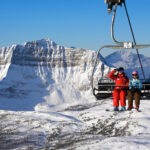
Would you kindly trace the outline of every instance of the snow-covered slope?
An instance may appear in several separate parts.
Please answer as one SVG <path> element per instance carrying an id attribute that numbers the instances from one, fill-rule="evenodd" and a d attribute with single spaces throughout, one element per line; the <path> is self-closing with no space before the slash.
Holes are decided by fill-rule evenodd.
<path id="1" fill-rule="evenodd" d="M 4 111 L 0 110 L 0 149 L 5 150 L 26 150 L 30 149 L 55 150 L 120 150 L 149 150 L 150 146 L 150 126 L 149 109 L 150 101 L 145 100 L 141 102 L 141 108 L 142 112 L 137 112 L 136 110 L 121 112 L 112 112 L 112 100 L 107 99 L 93 103 L 87 104 L 83 104 L 77 105 L 73 107 L 70 105 L 64 110 L 57 112 L 49 112 L 49 113 L 30 111 L 26 112 Z M 110 111 L 106 113 L 105 109 L 110 109 Z"/>
<path id="2" fill-rule="evenodd" d="M 68 48 L 58 45 L 51 40 L 47 39 L 43 39 L 37 41 L 27 42 L 22 45 L 14 45 L 10 47 L 0 48 L 1 63 L 0 68 L 1 72 L 0 77 L 1 82 L 0 85 L 0 99 L 1 97 L 0 109 L 17 110 L 45 110 L 57 108 L 53 106 L 56 106 L 68 103 L 76 103 L 79 101 L 87 102 L 92 95 L 91 88 L 91 75 L 97 52 L 83 49 Z M 100 55 L 98 66 L 97 65 L 95 76 L 99 77 L 102 74 L 108 74 L 110 67 L 106 65 L 101 56 Z M 94 96 L 92 99 L 94 100 Z"/>
<path id="3" fill-rule="evenodd" d="M 129 75 L 127 76 L 131 76 L 132 71 L 134 70 L 138 70 L 139 74 L 140 74 L 140 78 L 143 78 L 141 69 L 139 61 L 137 54 L 133 53 L 129 51 L 125 51 L 125 50 L 123 51 L 117 51 L 107 56 L 106 59 L 107 63 L 112 66 L 116 67 L 116 68 L 121 66 L 125 68 L 126 72 Z M 140 55 L 141 61 L 144 68 L 144 73 L 145 71 L 146 78 L 150 78 L 150 57 L 145 56 L 141 54 Z"/>

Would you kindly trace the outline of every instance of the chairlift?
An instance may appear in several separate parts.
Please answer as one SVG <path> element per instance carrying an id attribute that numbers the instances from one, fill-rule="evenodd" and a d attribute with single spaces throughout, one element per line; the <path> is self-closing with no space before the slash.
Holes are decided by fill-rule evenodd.
<path id="1" fill-rule="evenodd" d="M 96 68 L 98 64 L 98 59 L 101 54 L 100 53 L 103 49 L 108 48 L 106 49 L 123 50 L 136 50 L 136 51 L 140 65 L 143 77 L 144 78 L 139 80 L 142 80 L 143 88 L 141 92 L 142 99 L 143 98 L 150 98 L 150 81 L 146 79 L 144 71 L 140 57 L 139 53 L 139 49 L 147 48 L 150 47 L 150 44 L 144 45 L 137 45 L 136 42 L 133 30 L 129 16 L 125 0 L 105 0 L 105 2 L 108 6 L 107 11 L 109 12 L 107 13 L 112 13 L 113 10 L 111 29 L 111 37 L 113 41 L 114 42 L 117 44 L 113 45 L 107 45 L 100 47 L 98 51 L 97 52 L 97 56 L 94 67 L 93 68 L 91 81 L 93 93 L 97 100 L 99 100 L 112 97 L 112 93 L 115 87 L 115 82 L 110 79 L 102 77 L 95 83 L 95 76 L 94 78 Z M 126 15 L 127 17 L 131 32 L 133 38 L 133 42 L 121 42 L 116 40 L 114 36 L 114 26 L 115 18 L 118 6 L 124 6 Z M 122 86 L 121 84 L 120 86 Z"/>

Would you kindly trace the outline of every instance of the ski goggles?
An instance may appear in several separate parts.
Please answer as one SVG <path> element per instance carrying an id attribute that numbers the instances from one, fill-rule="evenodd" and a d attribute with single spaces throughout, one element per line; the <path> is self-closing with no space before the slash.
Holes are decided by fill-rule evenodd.
<path id="1" fill-rule="evenodd" d="M 139 76 L 136 74 L 132 74 L 132 76 Z"/>
<path id="2" fill-rule="evenodd" d="M 122 70 L 117 71 L 120 73 L 121 73 L 125 72 Z"/>

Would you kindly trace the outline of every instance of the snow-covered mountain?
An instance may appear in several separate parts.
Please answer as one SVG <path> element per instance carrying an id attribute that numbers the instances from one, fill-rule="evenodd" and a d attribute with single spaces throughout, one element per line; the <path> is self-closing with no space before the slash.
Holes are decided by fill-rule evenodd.
<path id="1" fill-rule="evenodd" d="M 142 150 L 149 150 L 150 144 L 150 129 L 149 108 L 150 100 L 141 101 L 140 108 L 141 112 L 137 112 L 136 110 L 121 112 L 114 112 L 112 99 L 105 99 L 97 102 L 92 95 L 90 79 L 96 56 L 96 52 L 83 49 L 61 47 L 49 39 L 43 39 L 43 40 L 28 42 L 22 45 L 14 45 L 10 47 L 1 48 L 0 51 L 0 81 L 0 145 L 0 149 L 22 150 L 33 149 L 53 150 L 60 149 L 64 150 L 69 149 L 86 150 L 84 149 L 95 150 L 103 149 L 114 150 L 122 149 L 121 150 L 131 149 Z M 107 77 L 108 72 L 112 69 L 105 62 L 102 56 L 99 56 L 98 63 L 95 70 L 94 79 L 103 77 Z M 124 57 L 125 55 L 119 55 L 119 57 Z M 106 109 L 111 111 L 105 112 Z M 134 65 L 134 60 L 132 66 Z"/>
<path id="2" fill-rule="evenodd" d="M 107 63 L 111 66 L 115 67 L 117 68 L 121 66 L 125 68 L 125 70 L 129 77 L 131 77 L 132 72 L 133 70 L 137 70 L 139 72 L 140 78 L 143 78 L 142 72 L 139 61 L 137 54 L 133 53 L 129 51 L 123 50 L 125 51 L 117 51 L 109 55 L 105 58 Z M 144 69 L 145 75 L 147 79 L 150 78 L 150 57 L 145 56 L 141 54 L 140 55 L 141 61 Z"/>
<path id="3" fill-rule="evenodd" d="M 51 40 L 47 39 L 37 40 L 38 41 L 27 42 L 22 45 L 14 45 L 10 47 L 5 47 L 0 49 L 0 72 L 1 70 L 0 79 L 1 80 L 0 87 L 0 96 L 1 98 L 0 109 L 17 110 L 43 110 L 52 109 L 56 106 L 61 104 L 72 103 L 83 100 L 83 101 L 87 102 L 89 97 L 92 96 L 91 87 L 91 75 L 95 61 L 96 55 L 96 51 L 84 50 L 86 49 L 68 48 L 58 45 Z M 98 61 L 99 61 L 95 74 L 96 78 L 100 77 L 102 75 L 108 74 L 110 67 L 106 65 L 104 61 L 102 56 L 100 56 Z"/>

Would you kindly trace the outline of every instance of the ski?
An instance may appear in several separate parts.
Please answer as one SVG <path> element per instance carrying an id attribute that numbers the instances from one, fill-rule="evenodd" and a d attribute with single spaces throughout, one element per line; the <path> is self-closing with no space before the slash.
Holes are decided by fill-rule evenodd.
<path id="1" fill-rule="evenodd" d="M 109 109 L 105 109 L 106 112 L 125 112 L 127 110 L 123 111 L 119 110 L 120 111 L 116 111 Z"/>
<path id="2" fill-rule="evenodd" d="M 119 110 L 120 111 L 115 111 L 111 109 L 105 109 L 106 112 L 135 112 L 133 111 L 139 112 L 143 112 L 142 111 L 138 109 L 134 109 L 134 111 L 133 110 L 127 110 L 123 111 Z"/>
<path id="3" fill-rule="evenodd" d="M 138 109 L 134 109 L 138 112 L 142 112 L 142 111 Z"/>

